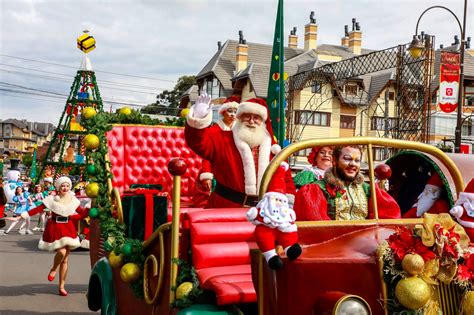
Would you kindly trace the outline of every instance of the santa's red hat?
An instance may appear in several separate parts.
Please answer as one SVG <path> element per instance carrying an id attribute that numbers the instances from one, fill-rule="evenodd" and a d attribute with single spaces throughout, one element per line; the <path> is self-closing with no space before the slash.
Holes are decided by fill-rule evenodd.
<path id="1" fill-rule="evenodd" d="M 238 108 L 236 117 L 240 118 L 242 114 L 248 113 L 253 114 L 259 115 L 262 119 L 266 126 L 267 131 L 272 140 L 272 144 L 271 151 L 273 154 L 277 154 L 281 151 L 281 147 L 276 143 L 276 139 L 273 132 L 269 111 L 267 104 L 265 100 L 261 98 L 252 98 L 241 103 Z"/>
<path id="2" fill-rule="evenodd" d="M 240 99 L 241 101 L 240 97 L 236 96 L 232 96 L 224 100 L 223 104 L 220 107 L 218 111 L 219 115 L 223 115 L 223 112 L 230 108 L 234 108 L 236 109 L 239 107 Z"/>
<path id="3" fill-rule="evenodd" d="M 430 185 L 438 187 L 444 187 L 444 184 L 439 174 L 435 171 L 434 170 L 433 176 L 432 174 L 427 183 L 427 185 Z"/>
<path id="4" fill-rule="evenodd" d="M 286 193 L 286 187 L 285 174 L 289 167 L 288 163 L 284 162 L 282 162 L 274 174 L 269 184 L 268 190 L 265 196 L 270 196 L 270 195 L 286 199 L 287 198 Z"/>

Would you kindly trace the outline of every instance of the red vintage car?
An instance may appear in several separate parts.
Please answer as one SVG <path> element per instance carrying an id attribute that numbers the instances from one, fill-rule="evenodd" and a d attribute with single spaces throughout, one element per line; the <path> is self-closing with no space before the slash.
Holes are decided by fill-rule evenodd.
<path id="1" fill-rule="evenodd" d="M 142 275 L 144 299 L 138 298 L 132 293 L 129 285 L 121 280 L 119 268 L 112 268 L 103 245 L 98 222 L 93 220 L 91 226 L 91 272 L 88 294 L 89 309 L 106 314 L 331 314 L 389 314 L 393 300 L 391 290 L 384 279 L 384 263 L 381 255 L 378 251 L 379 245 L 400 227 L 411 227 L 423 223 L 422 219 L 379 220 L 375 204 L 376 219 L 356 221 L 336 221 L 298 222 L 299 240 L 303 248 L 303 253 L 296 261 L 285 263 L 283 270 L 275 271 L 269 269 L 255 243 L 254 226 L 245 219 L 246 208 L 222 209 L 202 209 L 187 207 L 186 200 L 180 197 L 180 180 L 183 175 L 186 182 L 190 180 L 184 167 L 170 167 L 173 177 L 172 207 L 167 208 L 169 222 L 160 225 L 144 243 L 142 253 L 145 258 Z M 308 140 L 290 145 L 277 155 L 267 169 L 261 184 L 260 197 L 265 193 L 272 175 L 280 163 L 297 151 L 314 146 L 354 144 L 367 146 L 368 178 L 373 193 L 375 189 L 374 166 L 372 155 L 372 146 L 386 146 L 401 150 L 412 150 L 412 158 L 406 152 L 389 160 L 395 180 L 392 184 L 391 191 L 400 203 L 402 166 L 424 162 L 441 173 L 452 204 L 464 187 L 464 182 L 472 175 L 474 160 L 463 161 L 458 169 L 456 162 L 435 147 L 420 143 L 386 139 L 360 138 L 320 139 Z M 462 296 L 453 285 L 437 285 L 433 296 L 444 314 L 458 314 Z M 113 194 L 120 223 L 123 219 L 119 190 L 115 189 Z M 115 163 L 126 164 L 124 153 L 119 148 L 120 155 L 111 157 L 113 173 Z M 187 151 L 185 161 L 191 157 L 191 168 L 199 162 Z M 175 140 L 182 137 L 182 129 L 173 129 Z M 168 162 L 175 154 L 169 151 L 167 156 L 159 156 Z M 191 269 L 187 279 L 181 275 Z M 168 179 L 167 186 L 171 183 L 171 175 L 166 175 Z M 179 303 L 191 300 L 194 304 Z M 162 126 L 157 132 L 164 133 Z M 182 146 L 180 152 L 186 151 Z"/>

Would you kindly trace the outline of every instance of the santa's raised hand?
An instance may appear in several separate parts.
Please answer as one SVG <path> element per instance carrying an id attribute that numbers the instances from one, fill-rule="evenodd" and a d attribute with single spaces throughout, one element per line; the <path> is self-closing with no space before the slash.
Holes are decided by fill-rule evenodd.
<path id="1" fill-rule="evenodd" d="M 198 98 L 195 103 L 192 107 L 192 117 L 196 118 L 201 119 L 207 116 L 209 113 L 211 109 L 211 97 L 206 93 L 202 93 Z"/>

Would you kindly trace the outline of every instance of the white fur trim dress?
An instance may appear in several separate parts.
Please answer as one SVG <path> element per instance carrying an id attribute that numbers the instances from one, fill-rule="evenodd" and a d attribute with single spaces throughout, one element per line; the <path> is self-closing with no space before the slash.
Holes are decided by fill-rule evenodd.
<path id="1" fill-rule="evenodd" d="M 81 242 L 78 236 L 77 227 L 78 221 L 88 216 L 88 209 L 84 209 L 80 208 L 80 202 L 74 195 L 70 194 L 71 195 L 64 196 L 61 201 L 54 200 L 54 196 L 49 196 L 44 199 L 42 205 L 22 214 L 22 217 L 27 217 L 43 212 L 46 207 L 52 212 L 52 216 L 48 221 L 44 232 L 38 244 L 38 248 L 43 250 L 52 251 L 68 246 L 71 250 L 81 246 Z"/>

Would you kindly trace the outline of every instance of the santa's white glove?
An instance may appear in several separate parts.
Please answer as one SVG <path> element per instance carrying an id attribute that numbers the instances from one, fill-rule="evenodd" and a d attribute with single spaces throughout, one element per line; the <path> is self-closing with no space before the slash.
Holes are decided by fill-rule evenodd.
<path id="1" fill-rule="evenodd" d="M 255 207 L 250 208 L 247 212 L 246 215 L 248 221 L 252 221 L 256 219 L 258 213 L 258 209 Z"/>
<path id="2" fill-rule="evenodd" d="M 201 119 L 207 116 L 209 113 L 211 109 L 211 103 L 210 105 L 211 97 L 206 93 L 202 93 L 198 98 L 195 103 L 192 107 L 193 109 L 193 113 L 192 117 L 194 118 Z"/>
<path id="3" fill-rule="evenodd" d="M 458 205 L 459 206 L 455 206 L 449 211 L 451 215 L 452 215 L 457 218 L 460 218 L 462 215 L 464 210 L 462 206 Z"/>

